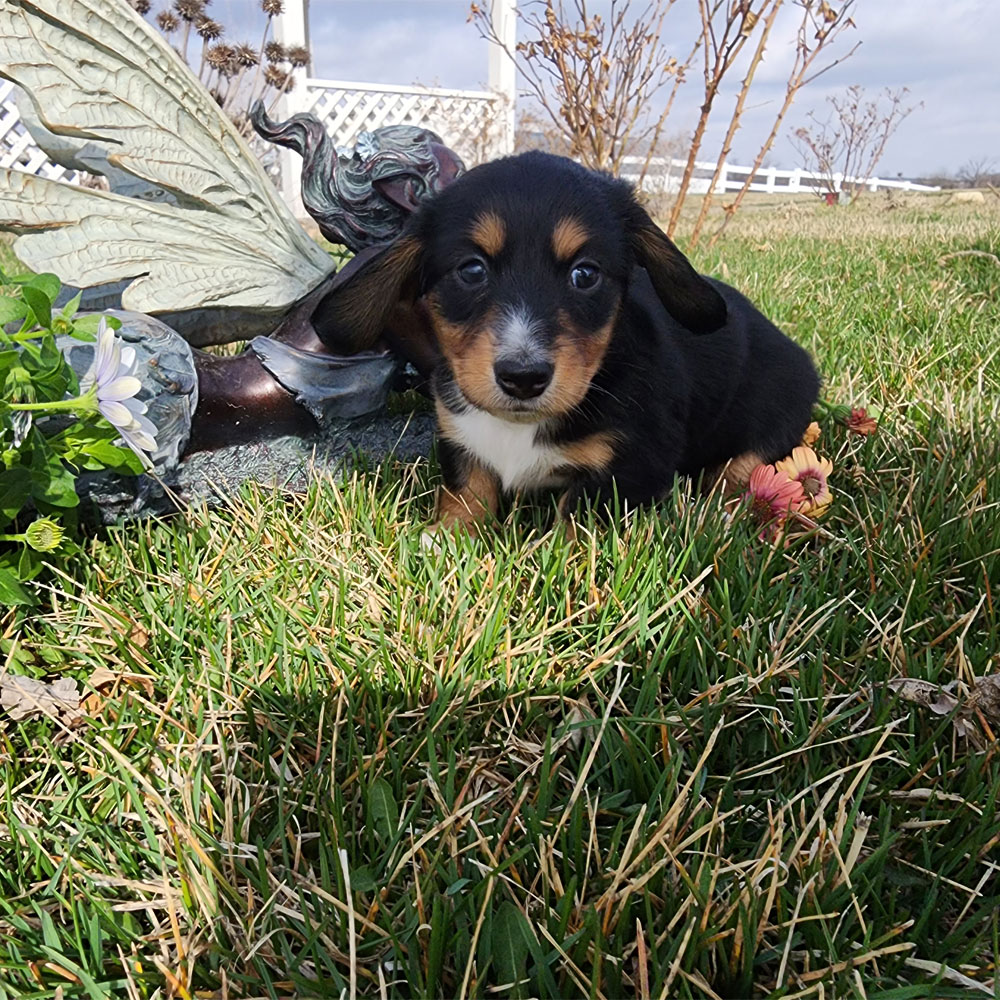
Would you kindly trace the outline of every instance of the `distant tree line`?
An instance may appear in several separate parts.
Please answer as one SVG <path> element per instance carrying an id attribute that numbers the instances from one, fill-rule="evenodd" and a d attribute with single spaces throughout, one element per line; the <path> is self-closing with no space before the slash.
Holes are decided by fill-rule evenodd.
<path id="1" fill-rule="evenodd" d="M 945 188 L 976 188 L 991 187 L 1000 188 L 1000 159 L 982 156 L 970 159 L 954 173 L 941 172 L 918 178 L 921 183 L 933 184 Z"/>

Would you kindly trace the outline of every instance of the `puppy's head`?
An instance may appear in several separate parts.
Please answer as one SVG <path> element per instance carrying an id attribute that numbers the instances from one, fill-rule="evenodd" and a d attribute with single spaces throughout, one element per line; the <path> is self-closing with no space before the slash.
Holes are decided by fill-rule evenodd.
<path id="1" fill-rule="evenodd" d="M 538 420 L 568 412 L 583 399 L 612 339 L 634 265 L 645 267 L 666 310 L 693 334 L 714 330 L 726 323 L 726 307 L 720 296 L 692 267 L 637 203 L 628 184 L 588 171 L 565 158 L 534 152 L 488 164 L 470 171 L 421 208 L 400 238 L 377 261 L 341 290 L 331 305 L 340 327 L 351 326 L 356 347 L 375 340 L 399 297 L 425 296 L 438 347 L 465 402 L 512 421 Z"/>

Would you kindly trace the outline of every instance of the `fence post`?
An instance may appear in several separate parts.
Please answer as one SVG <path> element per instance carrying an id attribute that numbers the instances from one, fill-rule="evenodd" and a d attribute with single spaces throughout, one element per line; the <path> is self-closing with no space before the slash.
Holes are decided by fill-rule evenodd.
<path id="1" fill-rule="evenodd" d="M 503 44 L 489 43 L 488 88 L 498 95 L 499 110 L 498 121 L 498 154 L 509 155 L 514 151 L 515 118 L 516 110 L 516 65 L 515 61 L 517 28 L 516 21 L 517 0 L 491 0 L 491 22 L 493 31 Z"/>
<path id="2" fill-rule="evenodd" d="M 283 11 L 274 19 L 274 39 L 285 47 L 303 46 L 309 48 L 308 12 L 309 0 L 284 0 Z M 297 218 L 305 218 L 306 214 L 301 198 L 301 158 L 290 149 L 279 147 L 279 155 L 281 194 L 286 204 Z M 285 120 L 300 111 L 308 110 L 307 80 L 312 74 L 311 52 L 307 66 L 294 68 L 290 71 L 294 81 L 292 90 L 279 98 L 276 110 L 277 120 Z"/>

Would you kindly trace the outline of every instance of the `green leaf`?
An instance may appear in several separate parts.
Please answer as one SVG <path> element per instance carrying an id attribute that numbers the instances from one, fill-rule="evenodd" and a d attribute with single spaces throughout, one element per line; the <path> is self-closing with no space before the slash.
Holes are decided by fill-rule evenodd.
<path id="1" fill-rule="evenodd" d="M 137 475 L 145 471 L 141 461 L 131 449 L 114 443 L 119 437 L 118 432 L 104 422 L 78 421 L 47 440 L 49 446 L 67 462 L 91 471 L 107 469 L 123 475 Z"/>
<path id="2" fill-rule="evenodd" d="M 36 289 L 44 294 L 51 305 L 58 296 L 61 289 L 61 282 L 57 275 L 50 273 L 39 273 L 31 278 L 25 285 L 26 288 Z"/>
<path id="3" fill-rule="evenodd" d="M 23 300 L 29 307 L 38 325 L 47 328 L 51 325 L 51 301 L 42 291 L 26 284 L 22 289 Z"/>
<path id="4" fill-rule="evenodd" d="M 492 921 L 491 946 L 491 955 L 495 964 L 498 983 L 513 989 L 514 994 L 520 995 L 521 987 L 512 986 L 525 978 L 527 962 L 534 936 L 530 926 L 523 912 L 508 900 L 501 904 Z"/>
<path id="5" fill-rule="evenodd" d="M 15 349 L 0 350 L 0 380 L 2 380 L 13 367 L 20 364 L 20 360 L 21 352 Z"/>
<path id="6" fill-rule="evenodd" d="M 14 573 L 4 567 L 0 567 L 0 604 L 9 605 L 31 605 L 35 604 L 35 599 L 29 591 L 21 585 Z"/>
<path id="7" fill-rule="evenodd" d="M 27 316 L 29 309 L 27 305 L 23 300 L 13 298 L 6 296 L 0 297 L 0 326 L 6 326 L 9 322 L 21 321 Z"/>
<path id="8" fill-rule="evenodd" d="M 364 865 L 350 871 L 351 888 L 353 891 L 364 892 L 369 892 L 374 891 L 378 886 L 370 866 Z"/>
<path id="9" fill-rule="evenodd" d="M 42 559 L 41 554 L 26 545 L 21 547 L 18 557 L 16 567 L 12 567 L 19 580 L 26 583 L 34 579 L 40 574 L 42 567 Z"/>
<path id="10" fill-rule="evenodd" d="M 20 511 L 26 503 L 31 493 L 31 475 L 28 470 L 20 466 L 7 469 L 0 469 L 0 525 L 6 526 Z"/>
<path id="11" fill-rule="evenodd" d="M 399 810 L 392 791 L 391 787 L 385 779 L 376 778 L 369 790 L 368 801 L 368 822 L 374 829 L 380 840 L 384 843 L 391 841 L 397 833 L 399 824 Z"/>
<path id="12" fill-rule="evenodd" d="M 61 311 L 62 318 L 71 319 L 77 314 L 82 296 L 82 289 L 64 305 Z"/>
<path id="13" fill-rule="evenodd" d="M 93 340 L 99 326 L 102 315 L 95 313 L 88 313 L 74 318 L 74 331 L 72 335 L 77 339 L 87 341 Z M 120 321 L 112 317 L 104 317 L 108 325 L 114 329 L 120 328 Z"/>
<path id="14" fill-rule="evenodd" d="M 32 480 L 32 496 L 35 500 L 51 504 L 57 507 L 76 507 L 79 502 L 75 489 L 75 478 L 65 466 L 59 456 L 53 452 L 37 428 L 33 428 L 29 435 L 31 454 L 30 469 Z"/>

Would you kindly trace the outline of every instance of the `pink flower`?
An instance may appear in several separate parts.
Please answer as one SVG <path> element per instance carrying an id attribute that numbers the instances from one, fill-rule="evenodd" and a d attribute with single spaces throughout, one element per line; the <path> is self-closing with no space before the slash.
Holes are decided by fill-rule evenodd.
<path id="1" fill-rule="evenodd" d="M 776 469 L 773 465 L 760 464 L 754 469 L 750 476 L 748 490 L 744 496 L 754 520 L 761 526 L 760 538 L 772 541 L 777 538 L 790 512 L 798 510 L 806 498 L 801 483 Z"/>

